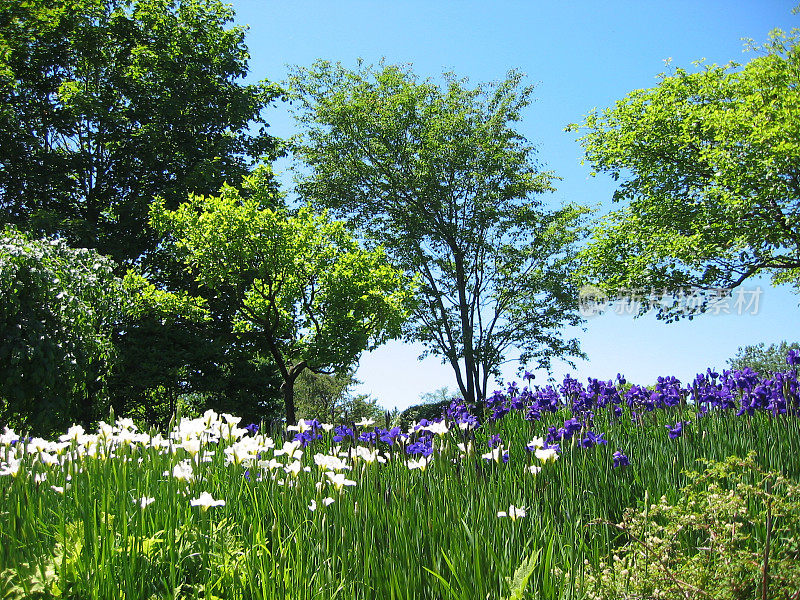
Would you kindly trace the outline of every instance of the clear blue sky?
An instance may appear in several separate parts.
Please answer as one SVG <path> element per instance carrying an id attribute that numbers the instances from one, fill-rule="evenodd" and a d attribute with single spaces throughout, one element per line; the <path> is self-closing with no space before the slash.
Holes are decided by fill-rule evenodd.
<path id="1" fill-rule="evenodd" d="M 528 110 L 519 130 L 539 148 L 539 160 L 563 179 L 548 200 L 554 206 L 566 201 L 607 208 L 614 185 L 604 177 L 590 178 L 588 168 L 580 165 L 581 149 L 574 136 L 563 131 L 567 124 L 578 121 L 593 108 L 605 108 L 632 90 L 654 86 L 667 58 L 675 67 L 691 68 L 691 62 L 705 58 L 709 63 L 746 62 L 751 55 L 743 54 L 743 37 L 763 43 L 771 29 L 800 27 L 800 17 L 790 13 L 797 0 L 657 1 L 508 1 L 380 0 L 294 1 L 238 0 L 233 3 L 237 23 L 249 25 L 250 78 L 280 81 L 287 75 L 286 65 L 309 65 L 319 57 L 353 66 L 359 57 L 372 64 L 384 57 L 391 63 L 411 63 L 417 75 L 435 77 L 448 70 L 477 82 L 500 80 L 510 68 L 520 69 L 536 87 L 536 101 Z M 586 320 L 585 329 L 566 333 L 579 339 L 589 361 L 579 361 L 575 369 L 556 363 L 553 374 L 559 381 L 568 372 L 585 381 L 586 377 L 612 378 L 620 371 L 632 382 L 650 384 L 658 375 L 674 375 L 686 382 L 708 366 L 722 368 L 740 345 L 800 340 L 800 298 L 787 287 L 772 288 L 767 280 L 748 283 L 747 288 L 762 287 L 757 314 L 708 315 L 668 326 L 648 316 L 640 319 L 610 313 Z M 419 395 L 445 386 L 456 389 L 451 370 L 434 358 L 416 361 L 420 348 L 396 342 L 363 356 L 356 376 L 364 382 L 358 390 L 372 394 L 383 406 L 404 408 L 419 401 Z M 269 113 L 273 134 L 283 138 L 297 132 L 287 112 L 279 107 Z M 515 378 L 515 365 L 506 370 L 507 381 Z M 544 383 L 547 373 L 537 373 L 537 382 Z"/>

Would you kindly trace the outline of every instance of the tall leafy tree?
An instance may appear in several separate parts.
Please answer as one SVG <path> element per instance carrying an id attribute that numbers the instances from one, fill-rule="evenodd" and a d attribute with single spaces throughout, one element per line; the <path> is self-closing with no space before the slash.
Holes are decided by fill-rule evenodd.
<path id="1" fill-rule="evenodd" d="M 192 398 L 191 406 L 183 406 L 184 410 L 214 410 L 236 414 L 249 422 L 279 418 L 281 412 L 280 379 L 260 336 L 234 331 L 237 309 L 236 300 L 227 289 L 210 290 L 201 286 L 186 272 L 173 236 L 167 234 L 160 243 L 159 260 L 161 280 L 176 288 L 190 289 L 194 300 L 184 294 L 180 307 L 162 298 L 140 303 L 139 309 L 127 315 L 124 323 L 115 329 L 114 342 L 118 355 L 108 383 L 113 392 L 115 409 L 119 415 L 134 416 L 151 423 L 162 424 L 172 415 L 179 400 L 188 396 Z M 246 198 L 254 199 L 263 206 L 275 207 L 281 202 L 271 169 L 261 165 L 242 181 L 239 193 Z M 138 286 L 136 298 L 152 296 L 157 287 L 149 284 Z M 190 304 L 202 297 L 207 318 L 200 319 Z"/>
<path id="2" fill-rule="evenodd" d="M 0 0 L 0 218 L 30 232 L 56 234 L 73 246 L 92 248 L 115 259 L 120 276 L 134 262 L 159 286 L 200 294 L 175 258 L 173 244 L 147 225 L 149 205 L 157 195 L 171 209 L 187 199 L 189 193 L 215 193 L 225 181 L 239 186 L 255 162 L 276 152 L 277 142 L 267 134 L 263 111 L 279 92 L 267 82 L 243 86 L 241 79 L 249 69 L 244 27 L 232 27 L 233 9 L 217 0 Z M 110 381 L 119 410 L 147 418 L 160 418 L 162 406 L 154 407 L 154 397 L 173 398 L 184 392 L 203 392 L 208 401 L 223 402 L 222 396 L 254 400 L 236 412 L 253 412 L 256 396 L 263 405 L 265 388 L 247 384 L 238 374 L 255 369 L 261 375 L 267 367 L 258 357 L 256 348 L 235 342 L 228 303 L 208 298 L 213 317 L 201 323 L 172 315 L 143 312 L 117 329 L 113 339 L 118 355 Z"/>
<path id="3" fill-rule="evenodd" d="M 512 71 L 500 84 L 469 87 L 468 82 L 446 74 L 442 84 L 417 78 L 409 68 L 383 64 L 373 67 L 361 64 L 354 70 L 320 60 L 309 68 L 293 68 L 288 84 L 305 135 L 294 148 L 311 173 L 298 184 L 302 196 L 343 216 L 364 235 L 384 244 L 395 262 L 420 280 L 420 300 L 408 335 L 452 367 L 461 394 L 469 401 L 485 399 L 490 376 L 497 375 L 511 352 L 517 351 L 521 362 L 536 360 L 541 367 L 549 367 L 551 357 L 580 355 L 577 341 L 562 339 L 562 326 L 578 324 L 577 295 L 567 278 L 582 209 L 570 205 L 554 212 L 543 208 L 537 196 L 552 189 L 554 174 L 538 169 L 534 147 L 514 128 L 531 99 L 532 88 L 523 86 L 521 74 Z"/>
<path id="4" fill-rule="evenodd" d="M 633 91 L 610 108 L 590 113 L 582 125 L 585 132 L 580 139 L 586 153 L 586 160 L 596 172 L 607 173 L 622 183 L 612 198 L 624 205 L 597 224 L 589 245 L 582 254 L 582 279 L 595 282 L 610 296 L 625 295 L 630 290 L 658 293 L 643 295 L 642 311 L 657 303 L 660 316 L 671 319 L 707 309 L 714 289 L 733 289 L 755 276 L 771 274 L 774 284 L 786 283 L 800 289 L 800 61 L 799 29 L 788 35 L 775 31 L 753 60 L 744 65 L 702 66 L 693 73 L 680 68 L 662 76 L 656 87 Z M 688 288 L 709 293 L 692 306 L 661 302 L 660 294 L 679 294 Z"/>
<path id="5" fill-rule="evenodd" d="M 255 159 L 274 150 L 274 140 L 265 133 L 262 112 L 278 91 L 267 83 L 243 85 L 239 81 L 247 72 L 248 55 L 242 27 L 229 27 L 234 12 L 218 0 L 0 0 L 0 217 L 27 230 L 62 235 L 72 246 L 93 248 L 122 264 L 158 250 L 159 236 L 147 226 L 149 203 L 158 195 L 173 209 L 191 193 L 213 193 L 226 181 L 237 185 Z"/>
<path id="6" fill-rule="evenodd" d="M 293 215 L 282 209 L 267 208 L 259 197 L 244 198 L 235 188 L 224 186 L 218 196 L 194 196 L 175 211 L 168 211 L 162 202 L 153 206 L 152 217 L 155 226 L 174 235 L 188 265 L 201 285 L 225 295 L 236 309 L 236 324 L 240 331 L 257 333 L 279 372 L 287 422 L 296 423 L 294 383 L 304 370 L 343 372 L 355 362 L 362 351 L 371 349 L 399 334 L 411 293 L 407 279 L 389 264 L 382 249 L 362 250 L 341 223 L 313 213 L 306 206 Z"/>

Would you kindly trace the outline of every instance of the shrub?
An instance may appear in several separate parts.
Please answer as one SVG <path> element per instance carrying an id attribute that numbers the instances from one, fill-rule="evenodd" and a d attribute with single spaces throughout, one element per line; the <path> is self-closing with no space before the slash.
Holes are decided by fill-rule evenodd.
<path id="1" fill-rule="evenodd" d="M 745 459 L 731 457 L 721 462 L 703 461 L 708 465 L 704 471 L 686 473 L 691 482 L 681 489 L 680 500 L 672 505 L 664 496 L 658 503 L 648 505 L 647 495 L 642 509 L 627 509 L 621 523 L 612 525 L 628 539 L 610 563 L 601 561 L 597 569 L 590 569 L 586 582 L 592 598 L 639 598 L 684 599 L 697 597 L 731 600 L 759 597 L 778 599 L 796 598 L 800 583 L 800 485 L 787 479 L 778 472 L 768 472 L 756 464 L 752 451 Z"/>

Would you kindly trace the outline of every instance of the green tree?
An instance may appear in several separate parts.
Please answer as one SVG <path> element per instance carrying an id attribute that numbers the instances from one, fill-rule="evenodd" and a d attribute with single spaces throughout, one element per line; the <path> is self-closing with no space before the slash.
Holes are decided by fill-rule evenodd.
<path id="1" fill-rule="evenodd" d="M 298 186 L 301 196 L 342 216 L 363 235 L 385 246 L 395 263 L 420 280 L 419 302 L 408 335 L 452 367 L 461 394 L 468 402 L 484 398 L 490 376 L 497 376 L 509 352 L 517 349 L 521 363 L 537 360 L 540 367 L 549 367 L 551 356 L 581 355 L 576 340 L 562 340 L 562 326 L 578 324 L 577 295 L 567 278 L 581 210 L 572 205 L 557 211 L 544 211 L 535 196 L 552 189 L 553 174 L 540 171 L 533 157 L 535 150 L 514 127 L 531 98 L 532 88 L 521 86 L 522 76 L 514 71 L 500 84 L 468 87 L 467 82 L 445 74 L 443 84 L 418 79 L 407 67 L 382 65 L 348 70 L 341 65 L 318 60 L 311 68 L 294 68 L 287 86 L 306 134 L 294 149 L 311 170 Z"/>
<path id="2" fill-rule="evenodd" d="M 167 294 L 144 280 L 137 285 L 135 299 L 142 298 L 137 310 L 130 312 L 115 332 L 113 338 L 117 356 L 109 382 L 113 395 L 116 414 L 136 418 L 151 424 L 162 425 L 168 422 L 181 398 L 191 394 L 191 409 L 202 412 L 208 409 L 236 414 L 249 422 L 277 419 L 282 411 L 279 376 L 260 337 L 252 333 L 234 331 L 236 312 L 235 300 L 226 289 L 211 290 L 199 286 L 185 270 L 174 238 L 168 234 L 162 239 L 159 257 L 166 260 L 161 276 L 168 272 L 173 276 L 166 278 L 173 288 L 188 288 L 193 293 Z M 271 171 L 268 167 L 259 167 L 242 182 L 241 194 L 270 206 L 280 201 Z M 205 309 L 201 319 L 192 306 L 200 298 Z M 144 301 L 158 293 L 165 297 Z M 173 262 L 183 273 L 169 266 Z M 173 300 L 179 297 L 181 301 L 177 306 Z"/>
<path id="3" fill-rule="evenodd" d="M 279 372 L 287 423 L 296 423 L 294 383 L 304 370 L 342 372 L 354 363 L 362 351 L 372 349 L 399 334 L 410 297 L 410 282 L 389 265 L 382 249 L 362 250 L 340 222 L 335 222 L 304 207 L 292 215 L 285 210 L 266 208 L 261 197 L 244 198 L 235 188 L 224 186 L 218 196 L 193 196 L 175 211 L 168 211 L 161 202 L 152 207 L 152 222 L 159 230 L 174 235 L 188 265 L 201 285 L 225 295 L 235 305 L 237 329 L 244 332 L 257 332 Z"/>
<path id="4" fill-rule="evenodd" d="M 300 417 L 310 419 L 317 418 L 323 422 L 334 423 L 342 423 L 366 419 L 383 420 L 386 411 L 372 398 L 366 394 L 352 394 L 351 388 L 360 383 L 352 370 L 339 374 L 315 373 L 306 369 L 298 378 L 295 385 L 295 396 L 297 412 Z"/>
<path id="5" fill-rule="evenodd" d="M 590 113 L 582 126 L 589 130 L 580 138 L 588 162 L 596 172 L 603 172 L 622 182 L 612 199 L 625 205 L 598 222 L 588 246 L 582 254 L 582 280 L 595 283 L 611 297 L 623 296 L 633 291 L 643 292 L 642 312 L 654 307 L 669 320 L 706 310 L 715 290 L 729 290 L 758 275 L 771 275 L 775 284 L 788 283 L 800 289 L 800 86 L 800 52 L 797 29 L 789 36 L 775 30 L 758 55 L 745 65 L 703 66 L 693 73 L 679 68 L 668 75 L 662 74 L 657 87 L 633 91 L 611 108 Z M 676 302 L 663 302 L 659 296 L 678 294 L 693 287 L 702 295 L 695 308 Z"/>
<path id="6" fill-rule="evenodd" d="M 215 193 L 224 182 L 239 186 L 255 161 L 275 155 L 278 143 L 267 134 L 263 111 L 279 92 L 276 87 L 265 82 L 244 86 L 241 81 L 249 69 L 244 27 L 232 27 L 233 9 L 217 0 L 0 0 L 0 219 L 32 232 L 58 235 L 74 247 L 93 248 L 115 259 L 119 276 L 133 263 L 163 288 L 201 294 L 175 259 L 173 244 L 147 225 L 149 205 L 158 195 L 172 209 L 193 193 Z M 252 345 L 237 346 L 227 302 L 208 297 L 212 319 L 191 322 L 173 315 L 142 314 L 119 327 L 113 339 L 118 357 L 110 384 L 115 389 L 115 402 L 134 414 L 155 418 L 165 412 L 162 405 L 188 391 L 201 393 L 212 402 L 221 404 L 223 392 L 254 401 L 241 407 L 245 411 L 267 401 L 263 388 L 246 383 L 237 373 L 253 368 L 261 374 L 269 367 L 256 355 Z"/>
<path id="7" fill-rule="evenodd" d="M 785 372 L 789 370 L 789 366 L 786 361 L 787 356 L 790 350 L 800 351 L 800 343 L 790 343 L 783 341 L 778 344 L 773 344 L 766 346 L 764 342 L 754 345 L 750 345 L 738 348 L 736 355 L 727 361 L 731 369 L 740 370 L 749 367 L 765 378 L 776 372 Z"/>
<path id="8" fill-rule="evenodd" d="M 0 0 L 0 213 L 3 219 L 28 230 L 60 235 L 73 246 L 93 248 L 122 264 L 159 249 L 159 237 L 147 224 L 149 203 L 158 195 L 170 208 L 187 199 L 188 193 L 213 193 L 225 182 L 237 185 L 248 171 L 252 159 L 274 150 L 274 140 L 265 134 L 261 110 L 276 97 L 277 89 L 265 83 L 241 85 L 238 80 L 246 74 L 248 55 L 242 27 L 225 27 L 234 17 L 231 8 L 215 0 Z"/>
<path id="9" fill-rule="evenodd" d="M 351 370 L 343 374 L 319 374 L 306 370 L 297 378 L 295 386 L 295 397 L 297 412 L 300 417 L 310 419 L 317 418 L 322 421 L 332 423 L 341 421 L 343 417 L 343 410 L 348 398 L 348 388 L 353 385 L 354 376 Z"/>
<path id="10" fill-rule="evenodd" d="M 437 389 L 431 392 L 427 392 L 420 395 L 420 399 L 423 404 L 435 404 L 445 402 L 449 402 L 458 395 L 445 386 Z"/>
<path id="11" fill-rule="evenodd" d="M 111 341 L 112 330 L 124 311 L 127 293 L 121 280 L 113 275 L 114 262 L 90 250 L 69 248 L 63 240 L 33 238 L 8 227 L 0 235 L 0 401 L 0 421 L 29 429 L 42 435 L 62 429 L 76 421 L 88 426 L 108 400 L 105 390 L 106 373 L 112 361 L 113 347 Z"/>

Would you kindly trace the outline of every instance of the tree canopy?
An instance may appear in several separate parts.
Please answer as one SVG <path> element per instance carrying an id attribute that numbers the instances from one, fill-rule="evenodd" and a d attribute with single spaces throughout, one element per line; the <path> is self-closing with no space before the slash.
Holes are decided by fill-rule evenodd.
<path id="1" fill-rule="evenodd" d="M 595 228 L 590 243 L 581 256 L 583 280 L 595 283 L 611 296 L 640 293 L 676 294 L 691 288 L 707 292 L 733 289 L 755 276 L 771 275 L 774 284 L 787 283 L 800 289 L 800 63 L 799 30 L 788 35 L 776 30 L 764 46 L 750 48 L 759 54 L 743 67 L 734 63 L 723 66 L 699 64 L 696 72 L 679 69 L 661 76 L 657 87 L 633 91 L 612 107 L 589 114 L 582 126 L 587 130 L 580 139 L 592 168 L 622 182 L 612 199 L 625 205 L 606 216 Z M 708 302 L 697 302 L 695 311 L 669 303 L 658 304 L 660 317 L 675 318 L 708 308 Z M 659 301 L 657 295 L 642 304 L 643 312 Z"/>
<path id="2" fill-rule="evenodd" d="M 353 370 L 337 374 L 323 374 L 305 370 L 296 381 L 295 394 L 298 415 L 307 419 L 317 419 L 329 423 L 349 423 L 366 419 L 378 420 L 385 418 L 385 411 L 369 394 L 354 394 L 350 388 L 361 383 L 356 379 Z"/>
<path id="3" fill-rule="evenodd" d="M 280 374 L 287 421 L 296 422 L 293 387 L 302 370 L 341 372 L 349 368 L 364 350 L 370 350 L 400 333 L 412 292 L 411 282 L 389 264 L 382 249 L 366 250 L 360 248 L 341 222 L 333 221 L 304 207 L 292 215 L 286 209 L 265 207 L 263 198 L 256 195 L 245 199 L 234 187 L 224 186 L 218 196 L 193 196 L 176 210 L 169 211 L 159 202 L 151 210 L 153 224 L 160 230 L 174 235 L 185 262 L 201 285 L 225 295 L 236 309 L 236 329 L 245 332 L 257 332 Z"/>
<path id="4" fill-rule="evenodd" d="M 224 182 L 241 187 L 255 164 L 278 154 L 278 142 L 266 133 L 265 108 L 280 94 L 277 87 L 267 82 L 244 84 L 249 59 L 244 27 L 232 26 L 233 9 L 217 0 L 0 0 L 0 219 L 36 236 L 55 235 L 71 246 L 91 248 L 113 259 L 118 277 L 134 264 L 156 287 L 136 286 L 136 294 L 164 290 L 202 294 L 176 259 L 173 243 L 148 225 L 149 207 L 155 197 L 162 198 L 167 208 L 174 209 L 192 193 L 215 194 Z M 168 419 L 179 395 L 191 393 L 217 409 L 241 401 L 234 411 L 246 417 L 269 416 L 276 402 L 275 375 L 263 349 L 233 331 L 229 302 L 220 295 L 206 298 L 207 319 L 195 320 L 165 304 L 149 302 L 133 308 L 112 336 L 116 358 L 108 381 L 118 413 L 155 423 Z"/>
<path id="5" fill-rule="evenodd" d="M 578 324 L 577 292 L 570 286 L 568 275 L 581 209 L 571 205 L 556 211 L 543 210 L 537 196 L 552 189 L 553 174 L 539 169 L 534 148 L 514 127 L 531 98 L 533 88 L 522 86 L 522 75 L 512 71 L 503 82 L 470 87 L 467 81 L 446 73 L 442 84 L 417 78 L 408 67 L 381 64 L 375 68 L 361 64 L 354 70 L 322 60 L 307 68 L 293 68 L 287 86 L 305 133 L 293 149 L 311 170 L 298 184 L 299 195 L 342 216 L 365 237 L 384 245 L 395 263 L 420 280 L 419 302 L 407 334 L 452 367 L 462 395 L 470 402 L 485 397 L 488 382 L 512 351 L 519 351 L 519 360 L 548 367 L 552 356 L 579 355 L 577 341 L 561 339 L 562 326 Z"/>
<path id="6" fill-rule="evenodd" d="M 0 0 L 0 217 L 29 231 L 60 235 L 73 246 L 93 248 L 122 264 L 158 250 L 159 237 L 147 225 L 149 203 L 158 195 L 173 209 L 191 193 L 213 193 L 225 182 L 238 185 L 254 160 L 275 150 L 275 141 L 265 133 L 262 110 L 278 93 L 267 83 L 243 85 L 237 81 L 247 73 L 248 55 L 242 27 L 227 27 L 234 12 L 218 0 Z"/>

